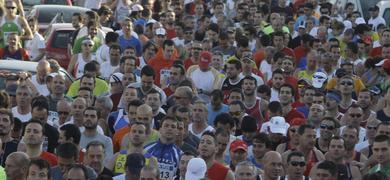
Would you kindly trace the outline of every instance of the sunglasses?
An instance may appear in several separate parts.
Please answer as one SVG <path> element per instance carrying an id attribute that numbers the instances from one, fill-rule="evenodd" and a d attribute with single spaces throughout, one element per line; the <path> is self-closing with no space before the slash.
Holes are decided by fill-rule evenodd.
<path id="1" fill-rule="evenodd" d="M 350 117 L 354 118 L 357 117 L 355 118 L 359 118 L 363 115 L 361 114 L 349 114 Z"/>
<path id="2" fill-rule="evenodd" d="M 304 167 L 306 164 L 306 162 L 302 161 L 292 161 L 289 163 L 293 166 L 297 166 Z"/>
<path id="3" fill-rule="evenodd" d="M 320 127 L 321 129 L 325 129 L 332 130 L 335 128 L 332 126 L 330 126 L 325 124 L 321 124 Z"/>
<path id="4" fill-rule="evenodd" d="M 351 82 L 342 82 L 339 84 L 343 85 L 347 85 L 350 86 L 354 84 Z"/>
<path id="5" fill-rule="evenodd" d="M 192 50 L 196 50 L 201 51 L 204 49 L 200 48 L 192 48 Z"/>
<path id="6" fill-rule="evenodd" d="M 90 44 L 84 44 L 85 47 L 92 47 L 94 45 Z"/>
<path id="7" fill-rule="evenodd" d="M 374 126 L 367 126 L 366 128 L 369 130 L 375 130 L 378 129 Z"/>
<path id="8" fill-rule="evenodd" d="M 17 8 L 15 7 L 5 7 L 8 9 L 12 9 L 12 10 Z"/>

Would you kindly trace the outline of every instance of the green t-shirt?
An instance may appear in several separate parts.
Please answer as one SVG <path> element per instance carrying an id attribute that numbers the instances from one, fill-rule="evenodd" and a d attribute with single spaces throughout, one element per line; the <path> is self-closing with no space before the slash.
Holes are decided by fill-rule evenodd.
<path id="1" fill-rule="evenodd" d="M 109 87 L 107 83 L 103 80 L 99 78 L 96 78 L 96 85 L 94 89 L 93 90 L 93 95 L 95 96 L 99 96 L 104 94 L 108 94 L 109 92 Z M 75 81 L 74 81 L 69 88 L 69 89 L 66 95 L 69 97 L 73 97 L 77 96 L 79 88 L 80 88 L 80 79 L 79 79 Z"/>
<path id="2" fill-rule="evenodd" d="M 81 51 L 82 41 L 88 38 L 89 37 L 88 35 L 77 39 L 76 40 L 73 47 L 72 52 L 73 50 L 73 54 L 77 54 L 82 52 Z M 92 40 L 94 43 L 93 47 L 92 48 L 92 52 L 96 52 L 98 48 L 102 45 L 101 39 L 95 36 Z"/>
<path id="3" fill-rule="evenodd" d="M 382 166 L 379 164 L 375 166 L 369 170 L 369 174 L 376 173 L 376 172 L 380 172 L 384 174 L 389 178 L 390 178 L 390 165 L 384 166 Z"/>
<path id="4" fill-rule="evenodd" d="M 269 26 L 264 27 L 263 32 L 268 35 L 269 35 L 274 32 L 274 30 L 271 25 L 267 25 Z M 284 26 L 282 27 L 282 31 L 289 34 L 290 33 L 288 27 Z"/>
<path id="5" fill-rule="evenodd" d="M 8 46 L 7 39 L 8 35 L 11 33 L 16 33 L 20 35 L 21 31 L 18 25 L 13 21 L 9 22 L 5 22 L 1 27 L 1 28 L 0 32 L 2 41 L 0 43 L 0 48 L 4 48 L 7 44 Z"/>

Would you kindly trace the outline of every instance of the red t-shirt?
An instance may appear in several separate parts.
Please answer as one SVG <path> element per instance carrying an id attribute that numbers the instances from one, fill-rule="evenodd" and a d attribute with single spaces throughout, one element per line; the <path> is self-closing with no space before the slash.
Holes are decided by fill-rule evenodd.
<path id="1" fill-rule="evenodd" d="M 20 60 L 29 61 L 29 56 L 27 51 L 23 48 L 19 48 L 16 52 L 12 53 L 10 52 L 6 49 L 5 48 L 7 48 L 7 47 L 3 48 L 0 48 L 0 58 L 3 59 L 13 59 Z"/>
<path id="2" fill-rule="evenodd" d="M 57 165 L 57 158 L 54 154 L 44 151 L 43 151 L 40 156 L 40 158 L 44 159 L 44 160 L 48 161 L 48 162 L 51 168 L 52 167 Z"/>
<path id="3" fill-rule="evenodd" d="M 221 180 L 225 179 L 227 174 L 229 170 L 230 169 L 226 167 L 219 163 L 215 161 L 214 160 L 214 164 L 207 170 L 207 175 L 208 179 L 213 180 Z"/>
<path id="4" fill-rule="evenodd" d="M 170 29 L 166 28 L 167 35 L 167 39 L 171 39 L 176 37 L 176 32 L 174 28 L 172 29 Z"/>
<path id="5" fill-rule="evenodd" d="M 380 47 L 376 47 L 371 50 L 369 55 L 371 56 L 369 57 L 380 57 L 382 54 L 382 46 L 378 46 Z"/>
<path id="6" fill-rule="evenodd" d="M 152 66 L 155 71 L 156 75 L 155 80 L 155 84 L 160 87 L 161 86 L 160 79 L 162 77 L 169 77 L 170 68 L 172 67 L 174 61 L 172 60 L 156 57 L 149 61 L 149 65 Z"/>
<path id="7" fill-rule="evenodd" d="M 163 90 L 167 97 L 171 96 L 174 92 L 175 91 L 172 91 L 170 87 L 167 87 L 163 89 Z"/>
<path id="8" fill-rule="evenodd" d="M 263 60 L 265 59 L 265 52 L 262 48 L 261 50 L 256 51 L 254 55 L 254 59 L 257 66 L 259 68 L 262 61 Z"/>
<path id="9" fill-rule="evenodd" d="M 295 65 L 298 65 L 299 64 L 302 57 L 306 57 L 306 56 L 309 51 L 310 50 L 306 49 L 302 46 L 299 46 L 294 49 L 295 59 Z"/>
<path id="10" fill-rule="evenodd" d="M 293 49 L 286 47 L 285 46 L 282 50 L 283 53 L 288 56 L 292 57 L 294 60 L 295 58 L 296 57 Z"/>
<path id="11" fill-rule="evenodd" d="M 191 58 L 189 58 L 184 61 L 184 66 L 187 71 L 189 67 L 193 65 L 196 65 L 192 62 Z"/>

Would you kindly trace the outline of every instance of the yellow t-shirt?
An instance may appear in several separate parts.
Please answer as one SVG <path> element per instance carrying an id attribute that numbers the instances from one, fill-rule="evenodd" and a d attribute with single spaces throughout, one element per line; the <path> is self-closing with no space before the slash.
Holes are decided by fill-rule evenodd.
<path id="1" fill-rule="evenodd" d="M 108 94 L 109 92 L 109 87 L 107 83 L 103 80 L 99 78 L 96 78 L 96 85 L 94 89 L 93 90 L 93 95 L 95 96 L 99 96 L 106 93 Z M 73 97 L 77 96 L 78 92 L 78 91 L 80 88 L 80 79 L 74 81 L 69 88 L 69 89 L 66 95 L 69 97 Z"/>

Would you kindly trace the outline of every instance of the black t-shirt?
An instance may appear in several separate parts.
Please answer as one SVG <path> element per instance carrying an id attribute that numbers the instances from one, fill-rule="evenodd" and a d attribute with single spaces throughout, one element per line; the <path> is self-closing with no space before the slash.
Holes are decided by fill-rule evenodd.
<path id="1" fill-rule="evenodd" d="M 114 175 L 114 173 L 105 167 L 104 168 L 102 172 L 102 173 L 99 174 L 98 178 L 102 176 L 104 176 L 113 177 Z"/>
<path id="2" fill-rule="evenodd" d="M 9 154 L 10 154 L 17 151 L 17 146 L 18 148 L 19 141 L 15 140 L 12 140 L 5 143 L 2 143 L 2 147 L 3 153 L 0 157 L 1 166 L 5 167 L 5 161 Z"/>
<path id="3" fill-rule="evenodd" d="M 389 122 L 390 121 L 390 117 L 385 114 L 383 109 L 380 110 L 376 112 L 377 116 L 376 118 L 381 121 L 383 122 L 387 122 L 385 121 Z"/>

